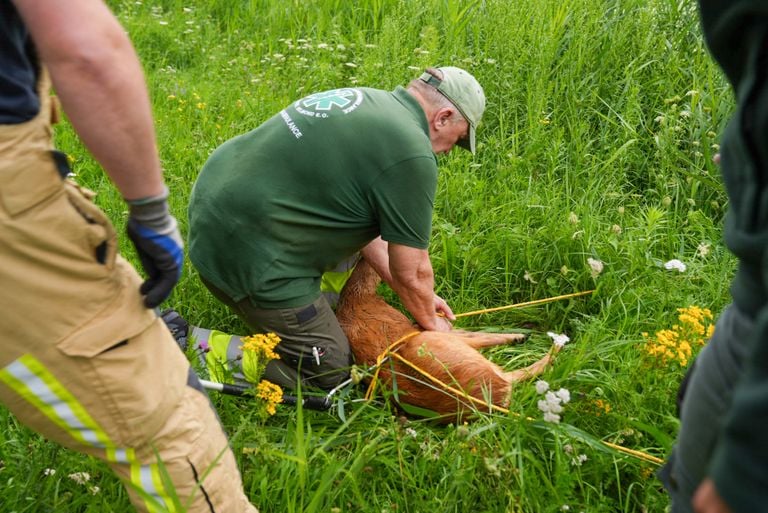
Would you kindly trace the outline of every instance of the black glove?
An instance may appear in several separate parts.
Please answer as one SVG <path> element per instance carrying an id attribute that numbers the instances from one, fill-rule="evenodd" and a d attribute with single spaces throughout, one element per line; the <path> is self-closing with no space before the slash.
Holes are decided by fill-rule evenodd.
<path id="1" fill-rule="evenodd" d="M 168 193 L 167 188 L 164 193 L 158 196 L 128 202 L 130 212 L 127 227 L 127 234 L 135 246 L 148 278 L 140 287 L 140 294 L 145 295 L 144 304 L 149 308 L 154 308 L 168 297 L 181 275 L 183 259 L 183 246 L 176 219 L 170 215 L 167 202 Z"/>

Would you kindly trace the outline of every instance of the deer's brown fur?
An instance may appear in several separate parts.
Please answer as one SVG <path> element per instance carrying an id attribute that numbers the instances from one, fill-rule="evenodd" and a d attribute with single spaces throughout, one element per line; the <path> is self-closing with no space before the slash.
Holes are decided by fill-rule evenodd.
<path id="1" fill-rule="evenodd" d="M 367 367 L 375 364 L 378 357 L 394 342 L 415 331 L 420 331 L 402 343 L 397 350 L 398 354 L 441 382 L 480 400 L 502 407 L 508 406 L 511 388 L 514 383 L 535 377 L 543 372 L 551 361 L 554 350 L 530 366 L 509 372 L 505 371 L 484 357 L 477 349 L 507 343 L 524 341 L 524 335 L 478 333 L 456 330 L 449 332 L 423 331 L 413 325 L 405 315 L 385 302 L 376 292 L 380 278 L 370 265 L 361 259 L 341 294 L 336 316 L 349 340 L 356 364 Z M 434 411 L 449 420 L 460 419 L 472 410 L 471 401 L 451 392 L 393 357 L 381 367 L 379 376 L 384 384 L 391 387 L 394 372 L 399 401 Z M 473 407 L 479 410 L 488 409 L 476 402 Z"/>

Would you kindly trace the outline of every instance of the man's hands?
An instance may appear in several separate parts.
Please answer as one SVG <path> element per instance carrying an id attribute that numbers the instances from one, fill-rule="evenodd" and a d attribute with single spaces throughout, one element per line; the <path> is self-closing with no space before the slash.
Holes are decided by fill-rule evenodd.
<path id="1" fill-rule="evenodd" d="M 445 300 L 435 294 L 434 297 L 434 307 L 437 315 L 435 331 L 449 331 L 452 329 L 452 325 L 450 321 L 455 320 L 456 318 L 452 310 Z"/>
<path id="2" fill-rule="evenodd" d="M 703 481 L 694 494 L 692 501 L 695 513 L 731 513 L 732 510 L 729 507 L 722 499 L 716 489 L 714 483 L 710 477 Z"/>
<path id="3" fill-rule="evenodd" d="M 140 286 L 140 293 L 145 295 L 144 303 L 147 308 L 154 308 L 167 298 L 180 277 L 183 260 L 183 245 L 176 219 L 170 215 L 167 202 L 168 193 L 167 188 L 164 193 L 158 196 L 137 200 L 128 201 L 130 212 L 127 228 L 127 234 L 135 246 L 142 264 L 148 276 L 147 280 Z"/>

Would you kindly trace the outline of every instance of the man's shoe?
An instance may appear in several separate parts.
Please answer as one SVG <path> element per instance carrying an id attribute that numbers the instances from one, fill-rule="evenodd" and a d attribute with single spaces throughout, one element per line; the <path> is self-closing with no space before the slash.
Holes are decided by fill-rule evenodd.
<path id="1" fill-rule="evenodd" d="M 164 321 L 170 332 L 183 352 L 186 352 L 188 341 L 189 330 L 190 330 L 189 324 L 178 312 L 173 309 L 167 309 L 161 313 L 160 317 Z"/>

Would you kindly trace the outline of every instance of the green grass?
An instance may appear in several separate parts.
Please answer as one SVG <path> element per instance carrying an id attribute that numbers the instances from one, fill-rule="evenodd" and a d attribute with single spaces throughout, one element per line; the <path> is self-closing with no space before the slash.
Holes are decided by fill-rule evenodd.
<path id="1" fill-rule="evenodd" d="M 736 263 L 721 242 L 721 228 L 727 202 L 712 156 L 732 105 L 731 94 L 704 47 L 693 5 L 671 0 L 504 0 L 340 1 L 336 0 L 176 1 L 111 1 L 142 58 L 153 102 L 160 149 L 175 214 L 186 232 L 186 207 L 194 178 L 211 151 L 225 140 L 251 129 L 298 97 L 319 90 L 356 84 L 387 89 L 404 84 L 429 65 L 458 65 L 471 71 L 484 87 L 489 101 L 474 157 L 460 150 L 442 158 L 431 249 L 438 290 L 457 313 L 594 289 L 589 297 L 461 319 L 462 328 L 527 329 L 533 334 L 525 345 L 488 351 L 489 357 L 508 369 L 537 360 L 549 345 L 546 330 L 569 334 L 571 341 L 543 379 L 573 395 L 559 425 L 543 423 L 532 383 L 515 388 L 510 415 L 488 414 L 468 426 L 440 427 L 395 413 L 382 398 L 366 404 L 359 389 L 348 390 L 329 414 L 283 407 L 264 423 L 249 410 L 248 400 L 224 396 L 213 397 L 239 460 L 249 496 L 263 512 L 560 512 L 663 511 L 668 502 L 650 464 L 606 448 L 602 440 L 664 458 L 677 431 L 673 398 L 684 368 L 648 364 L 641 333 L 672 327 L 679 307 L 698 305 L 718 313 L 729 300 L 728 285 Z M 3 412 L 0 418 L 0 508 L 4 511 L 129 511 L 126 494 L 102 463 L 64 450 L 40 439 Z M 189 264 L 169 303 L 197 324 L 242 333 L 243 325 L 207 293 Z M 115 191 L 66 125 L 58 129 L 57 144 L 73 157 L 79 182 L 99 192 L 97 200 L 118 227 L 125 225 L 126 209 Z M 661 264 L 676 257 L 688 265 L 686 273 L 665 270 Z M 67 475 L 84 471 L 92 474 L 88 485 L 78 485 Z M 587 258 L 602 260 L 605 270 L 592 278 Z M 122 236 L 122 253 L 137 262 L 129 242 Z M 608 412 L 595 407 L 597 399 L 611 405 Z"/>

